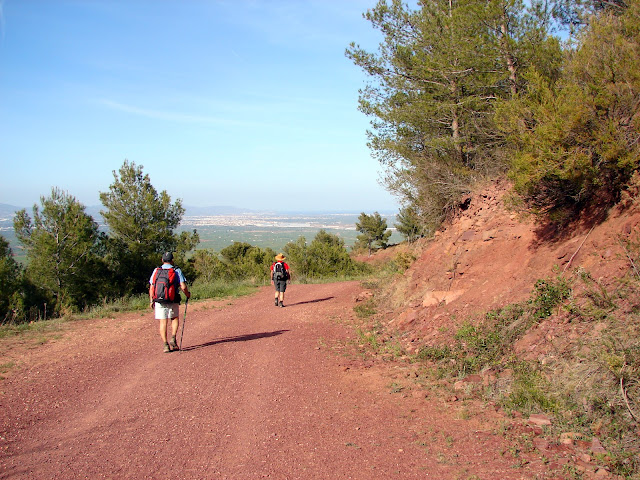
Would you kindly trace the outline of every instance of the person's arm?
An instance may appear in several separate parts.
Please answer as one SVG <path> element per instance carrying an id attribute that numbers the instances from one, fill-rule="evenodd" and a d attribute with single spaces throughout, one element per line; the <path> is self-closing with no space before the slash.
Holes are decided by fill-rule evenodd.
<path id="1" fill-rule="evenodd" d="M 150 308 L 153 309 L 154 307 L 154 286 L 155 276 L 157 271 L 157 267 L 152 273 L 149 282 L 150 285 L 149 290 Z"/>
<path id="2" fill-rule="evenodd" d="M 181 289 L 185 294 L 187 298 L 188 299 L 189 299 L 191 295 L 188 289 L 186 282 L 180 282 L 180 287 Z"/>
<path id="3" fill-rule="evenodd" d="M 188 287 L 186 283 L 186 279 L 184 275 L 180 269 L 176 269 L 176 272 L 178 276 L 179 284 L 180 288 L 185 294 L 187 298 L 188 299 L 189 299 L 191 295 L 188 289 Z"/>
<path id="4" fill-rule="evenodd" d="M 154 302 L 153 297 L 154 291 L 153 293 L 154 287 L 153 289 L 154 285 L 152 284 L 150 284 L 149 291 L 150 304 L 150 308 L 154 309 Z"/>

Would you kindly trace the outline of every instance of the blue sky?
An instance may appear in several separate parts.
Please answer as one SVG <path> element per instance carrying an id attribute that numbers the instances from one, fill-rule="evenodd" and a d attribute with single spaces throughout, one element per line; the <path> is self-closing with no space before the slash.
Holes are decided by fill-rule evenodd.
<path id="1" fill-rule="evenodd" d="M 55 186 L 70 193 L 87 206 L 99 204 L 98 192 L 107 190 L 125 159 L 143 166 L 156 189 L 195 206 L 226 205 L 260 210 L 357 211 L 392 211 L 398 208 L 396 200 L 379 185 L 380 167 L 365 144 L 369 119 L 357 110 L 358 89 L 365 85 L 366 75 L 343 55 L 351 40 L 373 51 L 381 38 L 361 14 L 375 5 L 375 0 L 185 0 L 0 0 L 0 162 L 2 166 L 1 203 L 30 207 Z"/>

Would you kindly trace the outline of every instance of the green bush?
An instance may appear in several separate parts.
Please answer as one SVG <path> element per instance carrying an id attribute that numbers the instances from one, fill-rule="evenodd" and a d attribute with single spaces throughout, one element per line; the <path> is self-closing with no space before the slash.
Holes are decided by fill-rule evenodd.
<path id="1" fill-rule="evenodd" d="M 0 323 L 4 323 L 13 319 L 20 296 L 20 288 L 23 274 L 19 265 L 14 259 L 9 243 L 3 236 L 0 236 L 0 283 L 2 287 L 0 290 Z"/>
<path id="2" fill-rule="evenodd" d="M 540 320 L 549 316 L 553 313 L 553 309 L 567 299 L 571 293 L 571 287 L 569 281 L 559 275 L 554 281 L 550 280 L 538 280 L 534 286 L 535 294 L 529 302 L 534 310 L 534 316 Z"/>
<path id="3" fill-rule="evenodd" d="M 559 399 L 554 397 L 550 383 L 536 367 L 535 363 L 529 362 L 518 362 L 513 365 L 514 369 L 513 380 L 509 391 L 502 399 L 502 403 L 505 408 L 516 410 L 527 414 L 543 412 L 551 412 L 558 413 L 560 409 Z"/>
<path id="4" fill-rule="evenodd" d="M 289 242 L 284 248 L 284 252 L 287 256 L 287 261 L 290 265 L 293 272 L 293 278 L 297 281 L 310 281 L 330 278 L 335 279 L 358 278 L 370 272 L 370 268 L 365 264 L 353 260 L 345 248 L 344 240 L 336 235 L 330 234 L 321 229 L 311 243 L 307 245 L 305 237 L 301 237 L 295 242 Z"/>
<path id="5" fill-rule="evenodd" d="M 220 253 L 225 267 L 221 272 L 221 276 L 213 278 L 228 279 L 242 280 L 249 279 L 256 283 L 267 281 L 270 279 L 270 267 L 274 260 L 276 252 L 269 248 L 263 249 L 259 247 L 253 246 L 245 242 L 234 242 L 233 244 L 222 249 Z"/>
<path id="6" fill-rule="evenodd" d="M 563 76 L 557 83 L 535 71 L 528 72 L 528 90 L 498 107 L 497 122 L 510 141 L 514 151 L 514 161 L 510 172 L 516 192 L 521 196 L 527 206 L 540 213 L 549 214 L 552 220 L 562 220 L 574 210 L 595 201 L 600 205 L 604 201 L 615 202 L 634 172 L 639 169 L 640 145 L 637 141 L 640 125 L 635 119 L 638 110 L 637 99 L 640 95 L 640 77 L 636 74 L 640 69 L 640 5 L 636 2 L 628 2 L 622 12 L 607 11 L 593 18 L 576 48 L 567 58 Z"/>

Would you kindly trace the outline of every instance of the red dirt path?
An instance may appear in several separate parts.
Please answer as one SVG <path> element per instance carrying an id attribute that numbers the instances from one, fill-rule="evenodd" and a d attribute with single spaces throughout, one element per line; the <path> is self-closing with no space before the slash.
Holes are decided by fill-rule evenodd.
<path id="1" fill-rule="evenodd" d="M 182 351 L 164 355 L 152 311 L 66 324 L 59 338 L 35 348 L 19 340 L 6 341 L 0 352 L 0 363 L 17 362 L 0 383 L 0 479 L 258 479 L 540 479 L 546 467 L 540 462 L 516 460 L 508 454 L 504 437 L 497 433 L 502 419 L 490 408 L 467 417 L 459 414 L 459 406 L 409 384 L 407 367 L 366 363 L 343 348 L 354 333 L 348 323 L 359 287 L 357 282 L 320 285 L 292 285 L 287 292 L 287 308 L 274 308 L 271 290 L 265 287 L 250 297 L 220 302 L 190 302 L 188 309 Z"/>

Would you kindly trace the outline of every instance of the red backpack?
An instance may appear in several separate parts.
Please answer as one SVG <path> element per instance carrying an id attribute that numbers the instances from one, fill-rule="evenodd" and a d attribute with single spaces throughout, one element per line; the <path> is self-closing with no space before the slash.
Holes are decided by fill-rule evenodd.
<path id="1" fill-rule="evenodd" d="M 155 272 L 153 280 L 154 290 L 154 294 L 153 296 L 154 302 L 163 303 L 175 303 L 179 293 L 177 291 L 179 283 L 179 278 L 173 267 L 171 268 L 165 269 L 158 267 Z"/>

